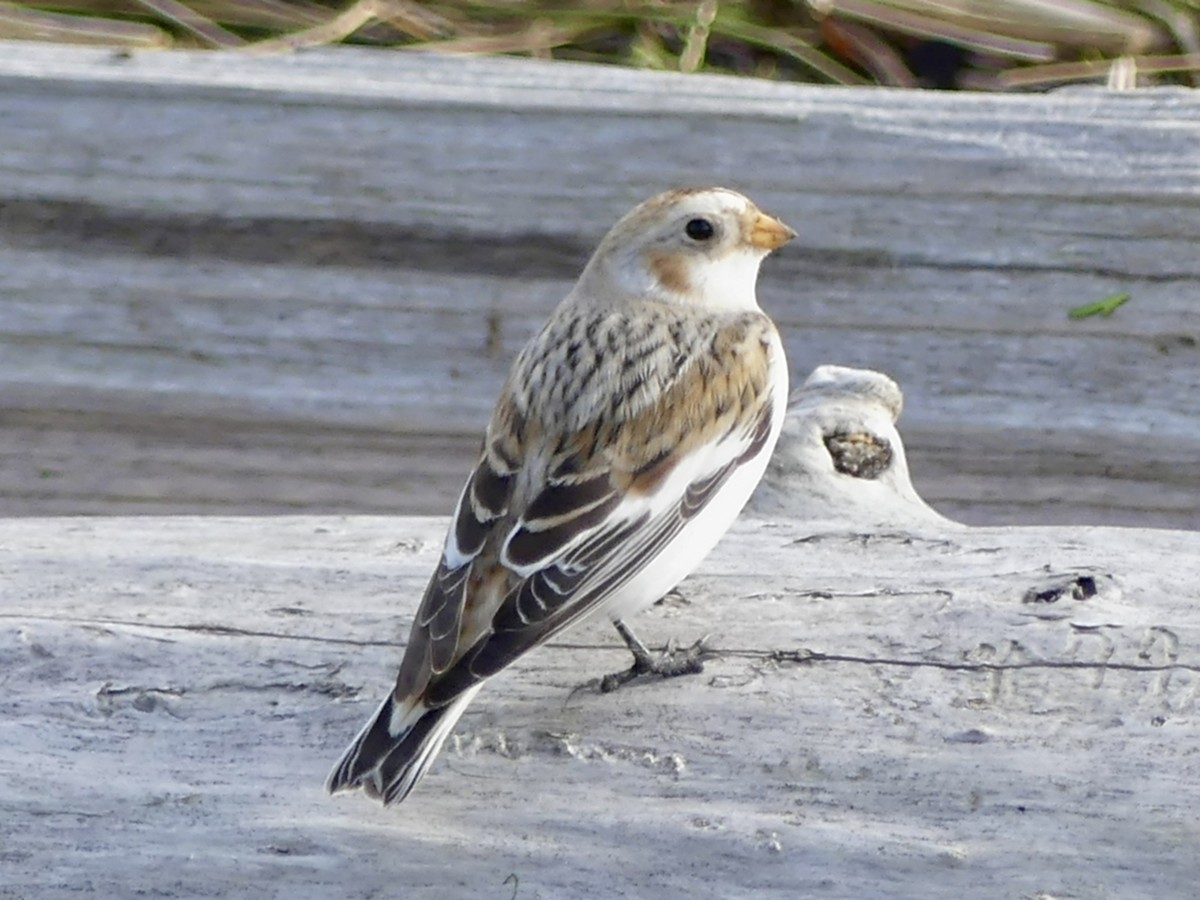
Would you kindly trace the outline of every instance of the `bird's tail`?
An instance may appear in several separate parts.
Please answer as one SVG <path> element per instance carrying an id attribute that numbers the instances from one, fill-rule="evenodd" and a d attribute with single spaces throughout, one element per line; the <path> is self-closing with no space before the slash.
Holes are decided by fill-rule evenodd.
<path id="1" fill-rule="evenodd" d="M 329 775 L 325 788 L 331 793 L 362 787 L 369 796 L 379 798 L 386 805 L 403 801 L 431 766 L 444 742 L 482 684 L 472 687 L 443 707 L 405 711 L 398 707 L 391 692 L 344 753 Z"/>

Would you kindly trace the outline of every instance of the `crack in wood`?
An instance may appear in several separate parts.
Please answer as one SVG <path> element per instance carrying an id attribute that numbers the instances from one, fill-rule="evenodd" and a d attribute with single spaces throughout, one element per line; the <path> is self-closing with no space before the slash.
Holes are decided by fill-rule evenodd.
<path id="1" fill-rule="evenodd" d="M 1160 665 L 1123 663 L 1105 661 L 1089 662 L 1074 660 L 1033 660 L 1015 663 L 957 662 L 930 660 L 910 660 L 827 653 L 806 650 L 790 651 L 723 650 L 713 650 L 715 656 L 734 656 L 766 659 L 777 662 L 792 662 L 798 664 L 825 663 L 850 663 L 909 668 L 933 668 L 953 671 L 974 672 L 997 672 L 1027 670 L 1109 670 L 1151 673 L 1182 671 L 1200 672 L 1200 665 L 1175 662 Z"/>
<path id="2" fill-rule="evenodd" d="M 368 647 L 402 647 L 405 645 L 390 641 L 367 641 L 345 638 L 329 638 L 310 635 L 294 635 L 219 625 L 201 624 L 173 624 L 149 623 L 115 619 L 87 618 L 0 613 L 0 619 L 38 621 L 70 625 L 93 626 L 99 625 L 163 631 L 178 631 L 216 636 L 246 637 Z"/>
<path id="3" fill-rule="evenodd" d="M 1136 271 L 1092 264 L 1075 265 L 1056 263 L 1037 264 L 1012 261 L 994 262 L 983 259 L 968 259 L 962 260 L 939 258 L 910 253 L 891 253 L 873 248 L 858 250 L 810 245 L 791 249 L 788 259 L 780 261 L 779 268 L 789 275 L 827 279 L 831 268 L 884 268 L 896 270 L 928 270 L 948 272 L 984 272 L 1014 274 L 1085 274 L 1118 281 L 1135 279 L 1152 283 L 1195 282 L 1195 273 L 1186 271 Z"/>
<path id="4" fill-rule="evenodd" d="M 1123 671 L 1141 673 L 1200 672 L 1200 664 L 1181 663 L 1173 655 L 1168 663 L 1154 664 L 1119 663 L 1105 660 L 1093 662 L 1073 660 L 1032 660 L 1020 662 L 962 662 L 906 659 L 831 653 L 801 649 L 785 650 L 777 649 L 713 648 L 709 659 L 738 658 L 804 665 L 823 663 L 843 663 L 916 669 L 927 668 L 966 672 L 1000 672 L 1026 670 L 1048 670 Z M 406 644 L 390 641 L 367 641 L 344 638 L 329 638 L 310 635 L 294 635 L 205 624 L 168 625 L 120 620 L 9 614 L 0 613 L 0 619 L 36 621 L 85 626 L 99 625 L 165 631 L 179 631 L 221 637 L 244 637 L 364 647 L 385 647 L 402 649 Z M 545 646 L 559 650 L 592 651 L 608 652 L 623 649 L 613 644 L 601 644 L 551 641 Z"/>

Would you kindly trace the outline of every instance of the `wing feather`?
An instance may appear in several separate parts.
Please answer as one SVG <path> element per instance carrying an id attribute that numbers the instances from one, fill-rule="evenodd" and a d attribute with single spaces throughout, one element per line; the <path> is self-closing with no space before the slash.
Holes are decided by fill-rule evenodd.
<path id="1" fill-rule="evenodd" d="M 501 556 L 501 564 L 516 570 L 534 570 L 551 562 L 560 555 L 582 535 L 589 533 L 604 522 L 620 506 L 622 499 L 612 487 L 609 472 L 602 474 L 607 492 L 594 498 L 588 490 L 581 491 L 574 507 L 569 507 L 571 491 L 561 486 L 552 486 L 547 490 L 556 496 L 547 503 L 541 503 L 540 495 L 531 505 L 530 509 L 539 506 L 558 506 L 567 510 L 554 517 L 536 517 L 524 516 L 505 542 Z"/>
<path id="2" fill-rule="evenodd" d="M 426 702 L 438 705 L 451 702 L 457 695 L 500 671 L 525 652 L 587 615 L 636 576 L 672 543 L 692 518 L 709 503 L 737 468 L 755 457 L 750 451 L 757 443 L 760 454 L 766 443 L 757 440 L 760 421 L 772 422 L 771 403 L 765 404 L 752 432 L 729 440 L 736 445 L 734 458 L 707 475 L 690 483 L 679 499 L 652 517 L 647 511 L 632 520 L 614 514 L 605 525 L 593 529 L 567 555 L 518 582 L 502 602 L 493 619 L 491 632 L 480 637 L 456 665 L 432 684 Z"/>
<path id="3" fill-rule="evenodd" d="M 547 485 L 534 499 L 525 510 L 522 517 L 526 527 L 535 527 L 543 522 L 551 522 L 573 517 L 582 511 L 590 509 L 604 502 L 615 494 L 608 469 L 604 469 L 584 477 L 550 479 Z"/>

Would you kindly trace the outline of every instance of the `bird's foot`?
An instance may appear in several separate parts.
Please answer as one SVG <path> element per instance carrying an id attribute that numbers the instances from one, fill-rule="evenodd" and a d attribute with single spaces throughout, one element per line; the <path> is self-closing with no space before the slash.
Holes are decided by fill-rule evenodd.
<path id="1" fill-rule="evenodd" d="M 628 669 L 601 677 L 598 690 L 603 693 L 611 692 L 636 679 L 651 675 L 663 678 L 702 673 L 705 659 L 715 654 L 707 645 L 708 635 L 704 636 L 687 648 L 678 648 L 672 639 L 658 654 L 652 653 L 623 622 L 616 622 L 616 628 L 633 655 L 634 661 Z"/>

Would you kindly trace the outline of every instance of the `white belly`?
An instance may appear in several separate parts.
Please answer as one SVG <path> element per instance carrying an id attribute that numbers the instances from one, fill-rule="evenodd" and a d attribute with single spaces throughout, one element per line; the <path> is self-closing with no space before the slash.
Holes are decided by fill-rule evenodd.
<path id="1" fill-rule="evenodd" d="M 616 622 L 653 604 L 695 570 L 737 518 L 761 479 L 777 442 L 786 412 L 788 393 L 787 363 L 777 334 L 771 352 L 773 395 L 773 415 L 770 432 L 762 451 L 753 459 L 736 469 L 717 493 L 642 571 L 604 603 L 602 611 Z M 674 498 L 671 502 L 676 503 L 687 485 L 696 479 L 693 472 L 681 472 L 678 485 L 666 484 L 663 494 Z M 702 467 L 708 473 L 725 460 L 712 460 Z"/>

